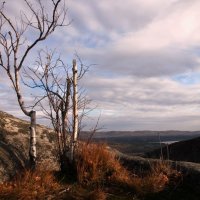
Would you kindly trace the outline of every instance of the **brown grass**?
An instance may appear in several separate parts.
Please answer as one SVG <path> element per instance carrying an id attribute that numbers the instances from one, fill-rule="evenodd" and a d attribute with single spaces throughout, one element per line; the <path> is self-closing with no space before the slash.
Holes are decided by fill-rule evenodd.
<path id="1" fill-rule="evenodd" d="M 90 184 L 98 186 L 102 186 L 102 185 L 115 182 L 126 183 L 128 184 L 130 181 L 130 173 L 122 166 L 117 158 L 116 158 L 114 153 L 112 153 L 107 149 L 105 144 L 92 144 L 88 145 L 84 144 L 80 144 L 79 149 L 77 156 L 77 178 L 79 183 L 86 185 Z"/>
<path id="2" fill-rule="evenodd" d="M 141 196 L 144 196 L 151 193 L 155 193 L 159 192 L 163 190 L 170 184 L 171 184 L 171 180 L 175 180 L 175 182 L 181 179 L 181 175 L 177 170 L 173 169 L 171 165 L 168 162 L 162 161 L 156 163 L 151 166 L 151 169 L 147 175 L 143 177 L 136 177 L 131 181 L 133 181 L 133 185 L 136 190 L 136 193 Z"/>
<path id="3" fill-rule="evenodd" d="M 106 194 L 103 190 L 99 189 L 97 189 L 93 191 L 89 194 L 88 199 L 89 200 L 106 200 L 107 199 L 107 195 Z"/>
<path id="4" fill-rule="evenodd" d="M 55 177 L 51 169 L 47 164 L 34 172 L 29 171 L 25 171 L 21 174 L 16 176 L 12 181 L 0 184 L 0 199 L 12 200 L 19 199 L 17 200 L 42 199 L 87 199 L 106 200 L 109 196 L 118 197 L 121 195 L 124 199 L 130 199 L 135 195 L 143 198 L 149 194 L 160 192 L 166 188 L 172 179 L 175 183 L 182 176 L 175 169 L 174 171 L 168 162 L 158 162 L 151 166 L 151 170 L 145 175 L 137 174 L 133 174 L 122 166 L 114 153 L 110 152 L 105 144 L 91 144 L 87 145 L 83 143 L 79 145 L 79 149 L 77 153 L 76 163 L 77 171 L 77 183 L 61 183 Z"/>
<path id="5" fill-rule="evenodd" d="M 48 195 L 54 195 L 60 191 L 61 187 L 61 186 L 55 178 L 52 172 L 48 171 L 39 171 L 32 172 L 28 170 L 26 171 L 25 171 L 21 174 L 16 176 L 13 181 L 0 184 L 0 199 L 13 199 L 24 200 L 43 199 L 47 198 Z"/>

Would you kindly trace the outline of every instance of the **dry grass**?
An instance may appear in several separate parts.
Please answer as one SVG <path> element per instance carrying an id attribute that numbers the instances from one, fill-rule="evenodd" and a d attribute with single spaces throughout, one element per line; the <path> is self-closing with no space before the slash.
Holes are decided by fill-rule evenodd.
<path id="1" fill-rule="evenodd" d="M 46 171 L 37 171 L 33 172 L 26 170 L 28 171 L 25 171 L 21 174 L 16 176 L 14 180 L 10 182 L 7 182 L 3 184 L 0 184 L 0 199 L 15 199 L 22 200 L 45 199 L 50 195 L 54 195 L 60 191 L 61 187 L 61 186 L 55 178 L 52 172 Z"/>
<path id="2" fill-rule="evenodd" d="M 92 144 L 88 145 L 84 144 L 79 145 L 79 150 L 77 154 L 77 178 L 79 183 L 86 185 L 90 184 L 98 186 L 102 186 L 106 184 L 115 182 L 126 183 L 128 184 L 130 181 L 130 173 L 120 164 L 119 160 L 117 160 L 114 153 L 112 153 L 107 149 L 105 144 Z"/>
<path id="3" fill-rule="evenodd" d="M 170 184 L 172 184 L 171 180 L 176 181 L 178 182 L 181 178 L 181 173 L 174 169 L 172 167 L 169 163 L 164 161 L 161 161 L 156 163 L 151 166 L 151 169 L 147 175 L 143 177 L 134 177 L 133 181 L 133 185 L 136 190 L 136 193 L 140 196 L 144 196 L 151 193 L 155 193 L 159 192 L 163 190 Z"/>
<path id="4" fill-rule="evenodd" d="M 84 144 L 80 144 L 77 154 L 76 164 L 77 170 L 77 183 L 61 183 L 55 178 L 54 174 L 48 166 L 47 164 L 34 172 L 28 171 L 24 171 L 21 175 L 17 175 L 13 181 L 0 184 L 0 199 L 12 200 L 19 199 L 17 200 L 52 199 L 90 199 L 103 200 L 110 199 L 109 196 L 118 197 L 121 195 L 124 199 L 132 199 L 134 195 L 142 198 L 150 194 L 159 192 L 165 189 L 173 178 L 176 183 L 176 180 L 180 179 L 180 174 L 175 170 L 166 162 L 159 162 L 151 166 L 151 170 L 146 175 L 134 174 L 130 172 L 122 166 L 114 154 L 108 150 L 105 144 L 92 144 L 88 145 Z"/>
<path id="5" fill-rule="evenodd" d="M 171 179 L 176 180 L 180 179 L 180 173 L 172 168 L 168 162 L 161 161 L 156 163 L 152 165 L 150 171 L 146 173 L 142 174 L 134 174 L 124 168 L 114 154 L 107 149 L 105 144 L 91 144 L 87 146 L 86 144 L 82 144 L 79 146 L 79 150 L 77 158 L 77 178 L 79 183 L 84 186 L 92 188 L 94 190 L 105 191 L 103 190 L 108 189 L 108 193 L 115 193 L 121 190 L 123 194 L 127 194 L 127 192 L 132 195 L 136 194 L 137 196 L 142 197 L 146 196 L 146 195 L 159 192 L 165 189 L 170 183 Z M 98 194 L 98 191 L 93 194 Z"/>
<path id="6" fill-rule="evenodd" d="M 89 195 L 87 199 L 90 200 L 106 200 L 107 198 L 107 194 L 101 189 L 97 189 L 93 191 L 89 194 Z"/>

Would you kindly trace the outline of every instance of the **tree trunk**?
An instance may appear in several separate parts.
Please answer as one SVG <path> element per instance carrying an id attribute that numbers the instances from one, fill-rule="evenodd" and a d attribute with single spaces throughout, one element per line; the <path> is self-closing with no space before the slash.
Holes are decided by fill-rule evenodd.
<path id="1" fill-rule="evenodd" d="M 36 111 L 27 111 L 24 105 L 24 102 L 20 91 L 19 82 L 19 72 L 16 68 L 15 73 L 15 83 L 16 81 L 15 89 L 17 96 L 18 102 L 21 109 L 24 113 L 25 115 L 30 117 L 30 128 L 29 126 L 30 132 L 30 136 L 29 153 L 29 165 L 31 169 L 35 169 L 36 165 Z M 12 81 L 12 76 L 11 79 Z"/>
<path id="2" fill-rule="evenodd" d="M 67 80 L 67 87 L 64 101 L 62 105 L 63 105 L 62 110 L 62 130 L 64 142 L 64 150 L 66 154 L 67 152 L 68 150 L 69 152 L 69 146 L 70 144 L 68 143 L 69 139 L 67 134 L 68 118 L 69 111 L 70 95 L 71 81 L 68 77 Z"/>
<path id="3" fill-rule="evenodd" d="M 73 61 L 73 131 L 71 147 L 71 161 L 75 160 L 74 159 L 74 153 L 77 140 L 78 132 L 78 115 L 77 100 L 78 100 L 77 97 L 77 66 L 75 58 Z"/>
<path id="4" fill-rule="evenodd" d="M 32 170 L 33 169 L 34 170 L 36 166 L 36 111 L 31 111 L 30 114 L 31 121 L 30 128 L 30 140 L 29 155 L 30 166 Z"/>

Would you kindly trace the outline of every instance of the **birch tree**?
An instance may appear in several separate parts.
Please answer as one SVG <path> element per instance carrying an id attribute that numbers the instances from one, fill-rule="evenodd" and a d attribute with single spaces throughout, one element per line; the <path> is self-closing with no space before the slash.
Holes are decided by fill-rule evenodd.
<path id="1" fill-rule="evenodd" d="M 6 13 L 6 4 L 8 3 L 3 3 L 0 9 L 0 67 L 7 72 L 6 73 L 10 80 L 16 94 L 18 103 L 21 109 L 26 116 L 30 117 L 30 147 L 29 151 L 30 165 L 34 168 L 36 164 L 36 111 L 28 109 L 25 105 L 24 99 L 24 95 L 21 89 L 21 83 L 20 79 L 22 68 L 26 68 L 28 64 L 28 56 L 32 55 L 33 49 L 37 47 L 40 42 L 45 40 L 54 32 L 56 28 L 61 26 L 65 26 L 64 22 L 67 10 L 64 4 L 64 0 L 51 0 L 45 1 L 46 5 L 43 4 L 42 0 L 31 1 L 35 3 L 33 4 L 27 0 L 23 0 L 24 4 L 26 7 L 24 11 L 20 11 L 20 15 L 19 20 L 14 19 Z M 35 34 L 32 35 L 28 34 L 31 32 Z"/>
<path id="2" fill-rule="evenodd" d="M 24 72 L 24 76 L 27 81 L 23 81 L 25 85 L 32 88 L 38 88 L 40 92 L 36 97 L 35 106 L 39 105 L 42 110 L 47 118 L 51 120 L 56 135 L 57 140 L 56 145 L 57 145 L 58 155 L 61 171 L 65 171 L 70 168 L 69 166 L 73 164 L 75 152 L 76 145 L 78 137 L 78 133 L 80 130 L 80 126 L 79 122 L 83 117 L 86 113 L 85 110 L 86 106 L 90 102 L 77 87 L 78 83 L 87 71 L 88 67 L 84 66 L 81 62 L 79 68 L 75 59 L 73 61 L 71 66 L 65 65 L 58 55 L 58 57 L 55 56 L 55 52 L 47 50 L 48 51 L 41 50 L 38 54 L 38 58 L 34 68 L 28 67 Z M 82 111 L 78 117 L 78 110 L 82 110 Z"/>
<path id="3" fill-rule="evenodd" d="M 73 83 L 72 81 L 73 85 L 73 131 L 71 147 L 71 161 L 73 161 L 74 157 L 74 151 L 76 146 L 78 134 L 78 106 L 77 89 L 77 64 L 75 58 L 73 61 L 73 69 L 72 67 L 73 75 Z"/>

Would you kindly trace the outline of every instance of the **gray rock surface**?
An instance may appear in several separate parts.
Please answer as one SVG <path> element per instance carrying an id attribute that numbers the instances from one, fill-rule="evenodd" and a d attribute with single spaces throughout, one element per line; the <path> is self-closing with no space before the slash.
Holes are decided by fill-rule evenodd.
<path id="1" fill-rule="evenodd" d="M 10 115 L 4 112 L 0 112 L 0 182 L 5 181 L 17 173 L 18 173 L 27 166 L 28 162 L 29 138 L 29 124 L 27 121 L 21 120 Z M 48 162 L 48 166 L 52 169 L 57 169 L 58 167 L 56 160 L 55 139 L 55 135 L 52 130 L 40 125 L 37 125 L 37 154 L 38 156 L 37 161 L 39 165 L 46 165 Z"/>

